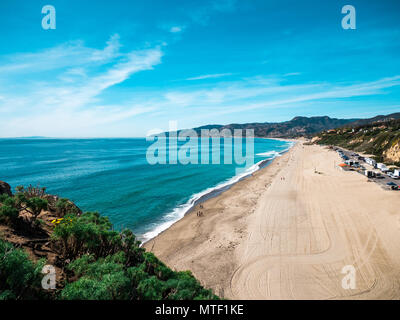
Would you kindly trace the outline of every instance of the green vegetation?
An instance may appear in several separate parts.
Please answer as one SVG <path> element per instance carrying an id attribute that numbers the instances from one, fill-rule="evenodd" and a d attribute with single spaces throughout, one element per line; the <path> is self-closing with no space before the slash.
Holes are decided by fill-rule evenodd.
<path id="1" fill-rule="evenodd" d="M 56 211 L 62 216 L 65 216 L 68 212 L 78 214 L 79 212 L 79 210 L 72 202 L 65 198 L 61 198 L 56 202 L 55 207 Z"/>
<path id="2" fill-rule="evenodd" d="M 15 223 L 16 219 L 18 218 L 19 212 L 16 207 L 15 199 L 5 194 L 1 194 L 3 195 L 0 195 L 0 203 L 2 204 L 0 208 L 0 223 L 11 224 Z"/>
<path id="3" fill-rule="evenodd" d="M 323 132 L 317 135 L 320 140 L 316 143 L 326 145 L 333 145 L 342 147 L 356 151 L 373 155 L 378 162 L 384 162 L 390 164 L 400 165 L 398 157 L 394 157 L 387 152 L 397 145 L 400 147 L 400 120 L 393 120 L 393 121 L 373 123 L 350 128 L 349 127 Z"/>
<path id="4" fill-rule="evenodd" d="M 0 208 L 0 222 L 11 224 L 15 224 L 17 220 L 20 211 L 26 211 L 32 215 L 32 222 L 37 225 L 40 221 L 36 219 L 42 211 L 47 209 L 48 205 L 47 200 L 26 193 L 22 187 L 19 187 L 18 190 L 19 190 L 15 196 L 11 197 L 6 194 L 0 195 L 0 203 L 2 204 Z"/>
<path id="5" fill-rule="evenodd" d="M 131 231 L 125 229 L 121 232 L 113 231 L 111 223 L 106 217 L 102 217 L 97 213 L 89 212 L 78 216 L 71 214 L 67 215 L 63 221 L 54 228 L 53 241 L 59 241 L 65 256 L 74 261 L 67 266 L 67 270 L 71 272 L 80 279 L 66 285 L 59 296 L 63 299 L 127 299 L 131 300 L 142 299 L 211 299 L 216 297 L 210 291 L 203 289 L 195 278 L 189 272 L 174 272 L 157 259 L 152 253 L 145 252 Z"/>
<path id="6" fill-rule="evenodd" d="M 10 244 L 0 239 L 0 300 L 13 299 L 24 299 L 45 298 L 45 292 L 41 288 L 41 282 L 42 276 L 41 271 L 44 265 L 44 261 L 42 260 L 37 263 L 32 262 L 28 257 L 27 253 L 20 249 L 16 249 Z"/>
<path id="7" fill-rule="evenodd" d="M 58 199 L 53 214 L 60 214 L 61 218 L 39 224 L 27 223 L 32 229 L 28 232 L 33 232 L 39 228 L 43 231 L 49 230 L 47 240 L 57 257 L 57 267 L 63 274 L 63 282 L 58 284 L 55 292 L 49 294 L 40 287 L 41 271 L 44 261 L 34 263 L 23 250 L 14 248 L 12 244 L 0 241 L 0 297 L 4 299 L 38 299 L 43 298 L 73 300 L 128 300 L 167 299 L 172 300 L 195 299 L 219 299 L 211 291 L 203 288 L 190 272 L 175 272 L 160 261 L 151 253 L 145 251 L 130 230 L 114 231 L 109 219 L 96 212 L 76 213 L 75 207 L 68 199 Z M 32 214 L 32 221 L 39 221 L 38 216 L 44 210 L 51 210 L 44 194 L 40 195 L 35 191 L 19 188 L 16 196 L 0 195 L 0 224 L 18 229 L 21 223 L 19 215 L 21 209 Z"/>

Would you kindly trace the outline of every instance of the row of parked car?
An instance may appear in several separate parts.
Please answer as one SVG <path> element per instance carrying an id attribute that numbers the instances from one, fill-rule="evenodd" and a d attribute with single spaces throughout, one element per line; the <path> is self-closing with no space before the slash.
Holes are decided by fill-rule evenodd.
<path id="1" fill-rule="evenodd" d="M 383 163 L 378 163 L 374 160 L 370 158 L 363 157 L 356 153 L 351 153 L 350 156 L 354 159 L 350 159 L 341 149 L 337 148 L 334 150 L 337 151 L 339 155 L 343 159 L 345 163 L 352 167 L 365 169 L 365 175 L 369 178 L 374 178 L 383 179 L 385 175 L 393 179 L 400 179 L 400 169 L 395 169 L 394 171 L 390 171 Z M 359 161 L 362 161 L 374 167 L 374 169 L 378 169 L 383 173 L 373 171 L 371 170 L 367 170 L 362 164 L 361 166 Z M 400 188 L 396 183 L 390 181 L 385 184 L 393 190 L 399 190 Z"/>

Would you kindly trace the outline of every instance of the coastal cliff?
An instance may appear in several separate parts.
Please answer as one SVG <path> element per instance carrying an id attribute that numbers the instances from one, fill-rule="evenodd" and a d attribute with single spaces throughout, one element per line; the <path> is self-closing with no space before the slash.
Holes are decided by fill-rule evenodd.
<path id="1" fill-rule="evenodd" d="M 399 140 L 393 142 L 391 146 L 386 150 L 383 153 L 384 160 L 387 161 L 394 163 L 400 163 L 400 139 L 397 139 Z"/>
<path id="2" fill-rule="evenodd" d="M 35 187 L 17 187 L 17 192 L 13 195 L 8 184 L 0 181 L 0 300 L 46 299 L 81 300 L 173 300 L 218 299 L 210 290 L 205 290 L 189 271 L 177 272 L 171 270 L 151 253 L 140 247 L 140 243 L 130 230 L 115 231 L 109 220 L 96 212 L 83 212 L 70 200 L 47 194 L 45 188 Z M 53 270 L 55 278 L 54 287 L 42 288 L 43 270 Z"/>
<path id="3" fill-rule="evenodd" d="M 372 155 L 377 161 L 387 163 L 387 164 L 400 166 L 400 120 L 389 120 L 370 123 L 363 125 L 333 129 L 321 133 L 315 136 L 312 140 L 313 143 L 335 145 Z"/>

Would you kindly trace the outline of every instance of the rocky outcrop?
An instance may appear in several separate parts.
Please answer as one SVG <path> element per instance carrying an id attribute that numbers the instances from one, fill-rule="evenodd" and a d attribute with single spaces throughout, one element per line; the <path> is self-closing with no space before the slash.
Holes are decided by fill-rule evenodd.
<path id="1" fill-rule="evenodd" d="M 57 206 L 57 204 L 61 198 L 55 195 L 49 195 L 47 194 L 43 196 L 43 199 L 47 200 L 49 210 L 56 213 L 58 217 L 62 217 L 67 213 L 73 213 L 79 216 L 82 214 L 82 210 L 71 201 L 67 199 L 64 199 L 64 204 L 61 208 Z"/>
<path id="2" fill-rule="evenodd" d="M 399 163 L 400 161 L 400 140 L 398 140 L 398 141 L 392 144 L 392 146 L 385 151 L 384 150 L 383 156 L 385 160 L 385 161 L 393 163 Z"/>
<path id="3" fill-rule="evenodd" d="M 3 194 L 8 194 L 6 195 L 12 196 L 11 188 L 9 184 L 5 182 L 1 181 L 0 182 L 0 195 Z"/>
<path id="4" fill-rule="evenodd" d="M 311 141 L 311 143 L 316 143 L 321 140 L 321 138 L 316 136 L 317 137 L 313 137 Z"/>

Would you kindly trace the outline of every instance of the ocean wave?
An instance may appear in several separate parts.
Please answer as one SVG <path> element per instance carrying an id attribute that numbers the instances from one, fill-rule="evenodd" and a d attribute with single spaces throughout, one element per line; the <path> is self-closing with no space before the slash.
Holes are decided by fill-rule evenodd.
<path id="1" fill-rule="evenodd" d="M 202 200 L 206 198 L 210 198 L 214 194 L 216 195 L 230 187 L 244 178 L 252 174 L 258 170 L 264 165 L 267 160 L 262 160 L 248 168 L 243 172 L 225 181 L 207 189 L 199 193 L 195 194 L 190 198 L 188 202 L 175 208 L 172 212 L 168 213 L 164 218 L 165 221 L 158 225 L 150 231 L 142 235 L 141 239 L 143 243 L 144 243 L 150 240 L 167 229 L 175 223 L 184 217 L 186 213 L 187 213 Z"/>
<path id="2" fill-rule="evenodd" d="M 171 212 L 164 216 L 165 221 L 156 225 L 151 231 L 144 233 L 141 237 L 142 244 L 152 239 L 170 227 L 185 216 L 190 210 L 203 200 L 207 199 L 224 191 L 236 183 L 257 171 L 261 168 L 268 162 L 282 155 L 290 149 L 295 143 L 290 141 L 288 148 L 279 152 L 275 151 L 270 151 L 256 155 L 266 157 L 266 159 L 260 161 L 248 168 L 243 172 L 225 181 L 192 196 L 185 204 L 178 206 Z"/>
<path id="3" fill-rule="evenodd" d="M 281 156 L 281 153 L 276 151 L 267 151 L 269 152 L 255 154 L 258 156 L 267 157 L 271 157 L 273 158 Z"/>

